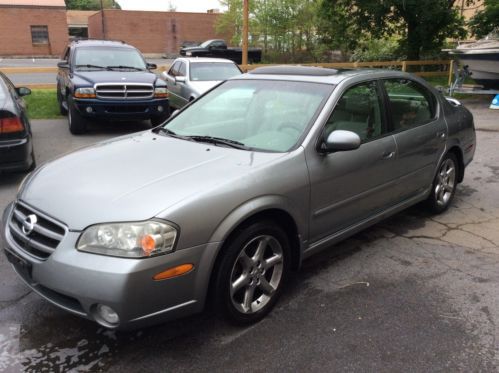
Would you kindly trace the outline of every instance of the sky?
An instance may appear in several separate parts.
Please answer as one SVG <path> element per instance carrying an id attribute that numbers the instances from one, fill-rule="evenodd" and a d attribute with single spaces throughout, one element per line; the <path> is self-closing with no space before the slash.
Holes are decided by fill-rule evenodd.
<path id="1" fill-rule="evenodd" d="M 123 10 L 146 10 L 165 11 L 169 10 L 171 4 L 180 12 L 205 12 L 209 9 L 222 9 L 218 0 L 117 0 Z"/>

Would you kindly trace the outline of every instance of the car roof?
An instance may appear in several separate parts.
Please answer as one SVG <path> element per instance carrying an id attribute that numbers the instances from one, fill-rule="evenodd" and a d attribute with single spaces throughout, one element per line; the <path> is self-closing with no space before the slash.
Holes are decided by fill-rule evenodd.
<path id="1" fill-rule="evenodd" d="M 182 58 L 177 58 L 174 62 L 178 60 L 182 61 L 186 61 L 190 63 L 200 63 L 204 62 L 215 63 L 228 63 L 235 64 L 232 60 L 219 58 L 199 57 L 180 57 Z"/>
<path id="2" fill-rule="evenodd" d="M 348 79 L 361 80 L 387 78 L 409 78 L 421 81 L 418 77 L 398 70 L 376 69 L 332 69 L 320 67 L 302 66 L 293 66 L 288 65 L 284 66 L 270 66 L 257 68 L 245 74 L 231 78 L 230 80 L 244 79 L 253 80 L 270 80 L 299 81 L 330 84 L 336 85 L 343 81 Z"/>
<path id="3" fill-rule="evenodd" d="M 112 47 L 131 48 L 135 49 L 134 47 L 130 45 L 125 43 L 124 41 L 112 40 L 107 40 L 87 39 L 79 39 L 72 41 L 70 45 L 74 47 L 86 47 L 97 46 Z"/>

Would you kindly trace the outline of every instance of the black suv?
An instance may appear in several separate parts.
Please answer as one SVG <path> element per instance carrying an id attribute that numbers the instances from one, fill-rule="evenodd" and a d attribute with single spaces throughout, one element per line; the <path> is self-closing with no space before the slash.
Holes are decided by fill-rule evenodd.
<path id="1" fill-rule="evenodd" d="M 127 120 L 139 120 L 150 119 L 153 125 L 158 125 L 168 118 L 170 114 L 166 83 L 150 70 L 155 69 L 156 65 L 147 63 L 140 52 L 135 48 L 120 41 L 90 40 L 75 40 L 65 50 L 62 60 L 58 63 L 57 88 L 57 96 L 61 113 L 68 116 L 69 128 L 72 134 L 80 134 L 85 132 L 87 120 L 92 119 Z"/>

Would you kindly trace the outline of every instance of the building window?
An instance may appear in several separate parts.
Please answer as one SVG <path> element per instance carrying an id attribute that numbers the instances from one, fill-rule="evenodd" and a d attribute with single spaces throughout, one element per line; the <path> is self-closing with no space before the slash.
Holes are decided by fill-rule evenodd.
<path id="1" fill-rule="evenodd" d="M 48 30 L 48 26 L 44 25 L 39 25 L 35 26 L 31 26 L 31 30 L 32 42 L 34 44 L 47 44 L 49 43 Z"/>

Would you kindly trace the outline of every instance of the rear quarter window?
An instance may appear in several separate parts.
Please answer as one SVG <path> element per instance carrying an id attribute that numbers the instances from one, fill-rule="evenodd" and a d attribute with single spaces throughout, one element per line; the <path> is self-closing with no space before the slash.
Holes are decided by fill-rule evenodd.
<path id="1" fill-rule="evenodd" d="M 388 79 L 383 81 L 384 86 L 388 97 L 389 111 L 394 129 L 395 131 L 418 126 L 431 122 L 436 118 L 437 110 L 437 103 L 435 95 L 422 85 L 409 79 Z"/>

